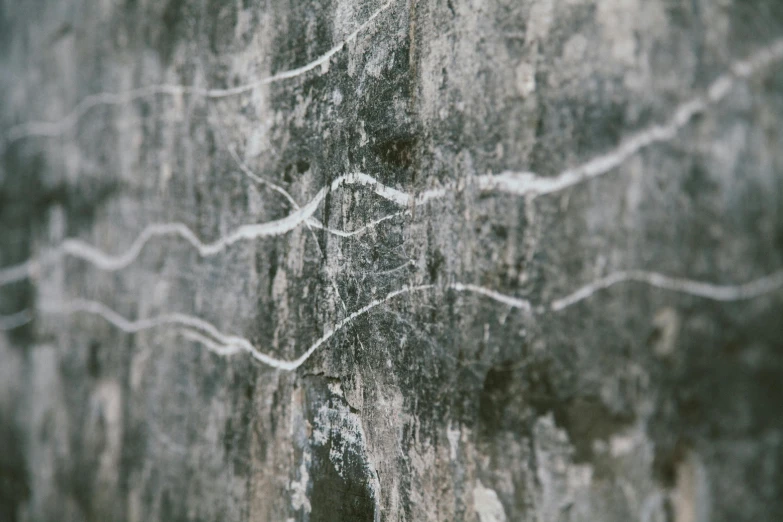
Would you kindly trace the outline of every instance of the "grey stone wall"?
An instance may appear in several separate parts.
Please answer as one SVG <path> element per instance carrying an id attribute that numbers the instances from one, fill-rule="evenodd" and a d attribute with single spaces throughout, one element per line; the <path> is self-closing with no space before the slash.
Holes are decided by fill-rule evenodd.
<path id="1" fill-rule="evenodd" d="M 336 1 L 184 0 L 4 0 L 0 6 L 0 519 L 11 521 L 282 521 L 381 520 L 726 522 L 783 520 L 783 132 L 783 4 L 777 0 L 394 0 Z"/>

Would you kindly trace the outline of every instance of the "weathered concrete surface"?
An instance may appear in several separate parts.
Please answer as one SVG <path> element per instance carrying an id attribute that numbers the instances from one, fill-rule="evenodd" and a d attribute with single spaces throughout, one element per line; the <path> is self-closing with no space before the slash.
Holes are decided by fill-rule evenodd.
<path id="1" fill-rule="evenodd" d="M 148 1 L 5 0 L 0 3 L 0 122 L 3 138 L 0 177 L 0 267 L 38 259 L 0 287 L 0 314 L 29 310 L 33 321 L 0 334 L 0 519 L 12 521 L 153 520 L 386 520 L 728 522 L 783 520 L 783 294 L 779 275 L 750 287 L 736 287 L 783 269 L 783 4 L 777 0 L 498 0 L 285 2 L 189 0 Z M 245 225 L 285 218 L 297 208 L 263 180 L 274 182 L 302 206 L 320 196 L 312 218 L 279 235 L 238 241 L 205 257 L 177 234 L 154 236 L 120 270 L 107 270 L 56 246 L 69 237 L 120 255 L 153 223 L 182 223 L 208 243 Z M 131 320 L 180 313 L 201 319 L 279 360 L 294 361 L 324 334 L 329 337 L 294 371 L 263 363 L 201 328 L 112 323 L 77 298 L 100 302 Z M 360 172 L 419 200 L 354 182 L 319 193 L 341 175 Z M 557 299 L 623 270 L 644 270 L 605 288 L 591 287 L 573 305 Z M 603 154 L 609 165 L 586 181 L 562 174 Z M 155 85 L 188 86 L 89 100 L 68 114 L 87 94 L 120 93 Z M 356 316 L 367 304 L 416 285 L 434 285 L 398 294 Z M 339 232 L 370 228 L 349 238 L 321 229 L 318 221 Z M 542 179 L 575 181 L 545 191 Z M 249 85 L 243 92 L 204 91 Z M 497 177 L 505 170 L 539 175 Z"/>

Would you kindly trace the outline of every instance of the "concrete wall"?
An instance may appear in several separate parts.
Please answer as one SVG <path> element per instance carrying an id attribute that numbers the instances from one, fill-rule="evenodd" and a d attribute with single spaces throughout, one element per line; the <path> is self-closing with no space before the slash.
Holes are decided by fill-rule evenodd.
<path id="1" fill-rule="evenodd" d="M 783 187 L 783 4 L 778 0 L 370 0 L 300 1 L 277 0 L 3 0 L 0 5 L 0 342 L 0 519 L 12 521 L 298 521 L 377 520 L 725 522 L 783 520 Z"/>

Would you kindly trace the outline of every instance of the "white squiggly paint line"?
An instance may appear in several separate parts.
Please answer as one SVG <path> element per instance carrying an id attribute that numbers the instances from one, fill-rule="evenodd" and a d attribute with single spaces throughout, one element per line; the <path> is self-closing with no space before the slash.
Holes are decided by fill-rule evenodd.
<path id="1" fill-rule="evenodd" d="M 163 326 L 179 326 L 183 331 L 187 330 L 191 337 L 200 341 L 205 341 L 208 348 L 224 355 L 229 355 L 238 351 L 237 347 L 250 352 L 254 358 L 272 367 L 278 367 L 282 361 L 258 351 L 247 339 L 236 336 L 230 336 L 222 333 L 213 325 L 197 317 L 178 313 L 161 315 L 156 317 L 134 320 L 129 320 L 99 301 L 77 299 L 57 306 L 51 305 L 42 306 L 40 309 L 45 312 L 67 314 L 86 313 L 99 316 L 125 333 L 136 333 L 145 330 Z M 207 338 L 204 333 L 216 340 L 221 346 Z"/>
<path id="2" fill-rule="evenodd" d="M 414 197 L 408 193 L 383 184 L 379 180 L 368 174 L 359 172 L 348 174 L 344 183 L 355 185 L 365 186 L 370 188 L 379 196 L 400 206 L 407 206 L 414 201 Z"/>
<path id="3" fill-rule="evenodd" d="M 129 320 L 102 303 L 83 299 L 73 300 L 61 306 L 46 306 L 39 308 L 47 312 L 72 314 L 82 312 L 99 316 L 128 334 L 162 326 L 178 326 L 186 337 L 202 344 L 217 355 L 228 356 L 246 352 L 260 362 L 274 368 L 286 371 L 294 371 L 307 361 L 314 352 L 353 321 L 396 297 L 435 288 L 433 284 L 404 287 L 369 302 L 333 325 L 301 355 L 293 360 L 280 359 L 260 351 L 246 338 L 224 334 L 213 325 L 197 317 L 183 314 L 167 314 L 145 319 Z M 549 307 L 552 311 L 560 311 L 591 296 L 601 290 L 618 283 L 628 281 L 637 281 L 668 290 L 679 292 L 719 301 L 736 301 L 754 298 L 783 287 L 783 270 L 774 273 L 747 283 L 738 285 L 720 285 L 667 276 L 653 272 L 634 270 L 617 272 L 587 285 L 563 298 L 552 301 Z M 481 286 L 456 282 L 445 287 L 458 292 L 472 292 L 529 313 L 533 310 L 529 301 L 504 294 Z"/>
<path id="4" fill-rule="evenodd" d="M 345 231 L 328 227 L 316 219 L 311 217 L 308 222 L 312 227 L 325 230 L 329 233 L 344 238 L 356 236 L 376 227 L 383 222 L 393 219 L 397 217 L 409 214 L 409 211 L 402 211 L 387 215 L 372 221 L 356 229 L 349 231 Z"/>
<path id="5" fill-rule="evenodd" d="M 35 121 L 18 124 L 10 128 L 7 134 L 7 142 L 12 143 L 22 139 L 38 137 L 40 138 L 60 136 L 76 126 L 79 120 L 88 112 L 95 107 L 113 105 L 113 106 L 126 104 L 138 99 L 155 95 L 183 95 L 193 89 L 184 86 L 166 85 L 156 85 L 131 90 L 120 93 L 99 93 L 85 96 L 70 112 L 60 119 L 55 121 Z"/>
<path id="6" fill-rule="evenodd" d="M 529 301 L 504 294 L 484 287 L 471 284 L 456 283 L 449 285 L 449 288 L 459 292 L 470 292 L 477 293 L 514 308 L 518 308 L 527 312 L 532 312 L 532 307 Z"/>
<path id="7" fill-rule="evenodd" d="M 281 235 L 290 231 L 306 220 L 311 217 L 327 193 L 327 189 L 322 189 L 306 206 L 295 211 L 282 219 L 259 224 L 250 224 L 242 226 L 232 233 L 211 243 L 203 243 L 194 232 L 183 223 L 172 223 L 152 224 L 143 229 L 131 245 L 124 253 L 116 255 L 108 254 L 87 242 L 77 239 L 66 239 L 51 253 L 50 260 L 64 254 L 81 259 L 104 271 L 116 271 L 127 267 L 137 259 L 146 244 L 153 238 L 163 236 L 178 236 L 193 245 L 202 257 L 212 256 L 240 241 Z M 31 276 L 39 265 L 34 259 L 22 264 L 0 270 L 0 286 L 25 279 Z"/>
<path id="8" fill-rule="evenodd" d="M 78 299 L 59 305 L 49 305 L 39 308 L 43 311 L 56 314 L 67 314 L 86 313 L 99 316 L 125 333 L 136 333 L 145 330 L 163 326 L 178 326 L 184 335 L 192 340 L 202 343 L 211 351 L 220 355 L 228 356 L 243 352 L 249 353 L 253 358 L 273 368 L 288 371 L 296 370 L 300 366 L 322 345 L 351 322 L 375 308 L 398 296 L 429 289 L 434 285 L 421 285 L 407 287 L 394 291 L 379 299 L 374 300 L 347 316 L 329 329 L 298 358 L 290 361 L 277 358 L 260 351 L 246 338 L 227 335 L 221 332 L 212 324 L 193 316 L 182 314 L 167 314 L 145 319 L 129 320 L 102 303 L 84 299 Z"/>
<path id="9" fill-rule="evenodd" d="M 218 355 L 227 357 L 244 351 L 244 349 L 236 345 L 225 345 L 217 343 L 212 339 L 196 331 L 184 328 L 179 331 L 184 337 L 190 340 L 204 345 L 209 351 Z"/>
<path id="10" fill-rule="evenodd" d="M 20 327 L 32 321 L 33 315 L 31 311 L 27 310 L 23 310 L 9 315 L 0 316 L 0 331 L 9 331 Z"/>
<path id="11" fill-rule="evenodd" d="M 260 86 L 269 84 L 284 80 L 293 78 L 304 74 L 328 63 L 332 57 L 345 47 L 344 46 L 356 39 L 358 35 L 371 25 L 378 16 L 379 16 L 392 5 L 393 0 L 388 0 L 367 19 L 364 23 L 359 26 L 352 32 L 341 42 L 316 59 L 303 66 L 289 70 L 277 73 L 271 76 L 243 85 L 231 88 L 223 89 L 211 89 L 204 92 L 204 96 L 211 98 L 220 98 L 232 96 L 248 92 Z"/>
<path id="12" fill-rule="evenodd" d="M 303 207 L 299 207 L 284 218 L 264 223 L 243 225 L 232 233 L 211 243 L 205 243 L 188 227 L 182 223 L 172 223 L 152 224 L 143 229 L 131 245 L 124 253 L 115 255 L 109 254 L 86 242 L 78 239 L 66 239 L 44 259 L 38 262 L 31 260 L 22 264 L 0 269 L 0 286 L 28 278 L 38 269 L 39 265 L 47 263 L 63 254 L 81 259 L 104 271 L 116 271 L 125 268 L 134 262 L 151 239 L 162 236 L 178 236 L 192 245 L 202 257 L 209 257 L 217 254 L 239 241 L 282 235 L 308 222 L 314 227 L 325 228 L 331 233 L 345 237 L 359 234 L 389 219 L 396 217 L 401 213 L 391 214 L 371 222 L 354 231 L 344 232 L 326 227 L 312 217 L 328 192 L 333 191 L 345 184 L 368 186 L 383 197 L 399 199 L 401 192 L 381 184 L 371 176 L 361 173 L 351 173 L 337 178 L 329 185 L 321 189 L 312 200 Z"/>
<path id="13" fill-rule="evenodd" d="M 189 332 L 191 339 L 198 341 L 206 340 L 205 344 L 210 350 L 220 355 L 232 355 L 245 351 L 261 362 L 277 369 L 288 371 L 294 371 L 307 361 L 315 351 L 351 322 L 375 308 L 398 296 L 433 289 L 436 285 L 427 284 L 423 285 L 410 286 L 391 292 L 382 298 L 373 300 L 363 307 L 355 311 L 337 323 L 317 340 L 298 358 L 290 361 L 277 359 L 260 352 L 248 341 L 242 338 L 234 338 L 234 342 L 221 344 L 213 342 L 198 333 Z M 525 301 L 508 296 L 474 285 L 466 285 L 459 283 L 455 283 L 446 286 L 456 291 L 467 291 L 481 294 L 513 307 L 529 310 L 531 306 Z"/>
<path id="14" fill-rule="evenodd" d="M 407 268 L 415 267 L 415 260 L 409 260 L 396 267 L 381 271 L 375 272 L 372 274 L 376 276 L 389 275 L 398 272 Z"/>
<path id="15" fill-rule="evenodd" d="M 708 87 L 706 97 L 699 97 L 680 105 L 669 122 L 663 125 L 655 125 L 624 140 L 612 151 L 596 157 L 581 165 L 564 171 L 553 177 L 543 177 L 531 172 L 517 172 L 507 171 L 475 177 L 473 181 L 481 191 L 495 191 L 521 196 L 534 196 L 554 193 L 609 172 L 642 149 L 656 142 L 669 141 L 695 116 L 721 100 L 730 92 L 736 78 L 745 78 L 783 58 L 783 38 L 743 60 L 737 61 L 730 68 L 730 72 L 721 76 Z M 179 235 L 195 246 L 202 255 L 211 255 L 240 240 L 282 234 L 307 221 L 325 196 L 327 188 L 323 188 L 309 204 L 281 220 L 262 224 L 244 226 L 232 235 L 211 244 L 204 244 L 183 224 L 154 225 L 145 230 L 126 254 L 118 258 L 107 256 L 97 249 L 77 240 L 70 240 L 71 254 L 95 261 L 97 266 L 122 268 L 134 260 L 145 243 L 153 236 L 173 234 Z M 354 173 L 339 178 L 332 183 L 331 189 L 344 182 L 372 187 L 376 194 L 400 205 L 423 204 L 443 197 L 455 188 L 439 188 L 427 190 L 416 197 L 383 184 L 373 177 L 363 173 Z M 0 270 L 0 286 L 29 277 L 31 265 L 20 265 Z"/>
<path id="16" fill-rule="evenodd" d="M 337 333 L 359 317 L 364 315 L 378 306 L 384 304 L 395 297 L 415 292 L 431 289 L 434 285 L 419 285 L 417 286 L 410 286 L 394 291 L 379 299 L 375 299 L 363 307 L 353 312 L 335 324 L 332 328 L 328 330 L 317 340 L 301 355 L 296 359 L 291 361 L 277 360 L 273 362 L 263 360 L 257 357 L 255 353 L 250 352 L 252 356 L 265 363 L 273 367 L 283 370 L 292 371 L 298 368 L 311 357 L 313 353 Z M 248 346 L 248 351 L 253 346 Z"/>
<path id="17" fill-rule="evenodd" d="M 564 171 L 553 177 L 542 177 L 532 172 L 517 172 L 507 171 L 478 177 L 476 181 L 481 190 L 502 192 L 521 196 L 549 194 L 560 191 L 585 181 L 608 173 L 644 148 L 655 143 L 674 140 L 678 132 L 698 114 L 703 112 L 711 105 L 719 102 L 729 94 L 737 78 L 747 78 L 759 71 L 783 59 L 783 39 L 779 39 L 768 46 L 757 51 L 748 58 L 732 64 L 729 72 L 722 75 L 709 86 L 705 95 L 693 99 L 679 106 L 667 123 L 654 125 L 622 141 L 614 150 L 598 156 L 581 165 Z"/>
<path id="18" fill-rule="evenodd" d="M 126 333 L 136 333 L 140 331 L 163 326 L 178 326 L 183 335 L 189 339 L 201 343 L 210 351 L 222 356 L 229 356 L 245 352 L 260 362 L 274 368 L 286 371 L 294 371 L 307 361 L 312 355 L 317 350 L 336 334 L 358 318 L 366 314 L 375 308 L 399 296 L 432 289 L 436 286 L 427 283 L 426 285 L 407 286 L 387 294 L 383 297 L 375 299 L 350 314 L 332 326 L 301 355 L 292 361 L 277 358 L 260 351 L 246 338 L 224 334 L 213 325 L 197 317 L 183 314 L 167 314 L 145 319 L 129 320 L 102 303 L 83 299 L 77 299 L 59 306 L 46 306 L 41 308 L 45 312 L 70 314 L 85 313 L 99 316 Z M 507 305 L 525 310 L 531 309 L 529 303 L 479 286 L 454 283 L 446 287 L 461 292 L 473 292 L 483 295 Z"/>
<path id="19" fill-rule="evenodd" d="M 395 297 L 416 292 L 433 289 L 436 285 L 426 284 L 424 285 L 410 286 L 391 292 L 382 298 L 374 300 L 349 315 L 337 323 L 312 345 L 298 358 L 293 361 L 287 362 L 278 368 L 291 371 L 300 366 L 322 345 L 338 332 L 360 316 L 364 315 L 378 306 L 384 304 Z M 464 285 L 457 282 L 446 287 L 458 291 L 469 291 L 476 292 L 509 305 L 523 308 L 530 305 L 525 305 L 522 301 L 473 285 Z"/>
<path id="20" fill-rule="evenodd" d="M 2 286 L 23 280 L 24 280 L 32 276 L 38 270 L 38 263 L 34 260 L 29 260 L 22 263 L 0 269 L 0 286 Z"/>
<path id="21" fill-rule="evenodd" d="M 778 61 L 783 60 L 783 38 L 757 51 L 747 59 L 736 61 L 730 67 L 729 72 L 722 75 L 707 88 L 706 95 L 697 97 L 678 106 L 674 113 L 665 124 L 655 124 L 625 139 L 611 151 L 595 157 L 582 164 L 563 171 L 555 176 L 547 177 L 531 172 L 504 171 L 499 173 L 476 176 L 468 181 L 484 192 L 497 192 L 520 196 L 535 196 L 555 193 L 610 172 L 632 156 L 650 145 L 675 139 L 678 132 L 698 114 L 704 112 L 711 105 L 719 102 L 728 95 L 738 78 L 746 78 Z M 454 184 L 444 187 L 430 189 L 415 195 L 387 186 L 368 174 L 358 173 L 351 175 L 350 183 L 372 187 L 376 194 L 401 206 L 422 205 L 442 198 L 456 190 Z"/>
<path id="22" fill-rule="evenodd" d="M 300 207 L 294 198 L 282 187 L 266 179 L 256 175 L 242 160 L 230 144 L 227 147 L 229 152 L 244 174 L 251 180 L 268 186 L 282 195 L 286 198 L 293 209 L 300 210 Z M 312 222 L 317 220 L 309 216 L 304 222 L 313 239 L 319 254 L 323 258 L 323 253 L 317 237 L 315 235 Z M 347 312 L 347 307 L 341 296 L 336 282 L 334 278 L 330 278 L 335 294 L 338 298 L 343 310 Z"/>
<path id="23" fill-rule="evenodd" d="M 342 41 L 314 60 L 300 67 L 280 72 L 236 87 L 207 89 L 193 86 L 177 85 L 154 85 L 117 93 L 99 93 L 86 96 L 64 117 L 56 121 L 44 121 L 23 123 L 12 127 L 9 131 L 7 137 L 9 143 L 25 138 L 40 137 L 55 137 L 63 134 L 77 125 L 79 120 L 94 107 L 105 105 L 123 105 L 138 99 L 155 95 L 170 95 L 174 96 L 191 95 L 212 99 L 224 98 L 245 93 L 262 86 L 297 77 L 327 64 L 331 58 L 366 29 L 385 11 L 392 5 L 393 0 L 388 0 L 367 19 Z"/>
<path id="24" fill-rule="evenodd" d="M 146 227 L 126 251 L 119 255 L 110 255 L 83 241 L 76 239 L 65 240 L 61 246 L 63 252 L 86 261 L 105 271 L 117 271 L 130 265 L 140 254 L 146 244 L 154 237 L 171 235 L 178 236 L 192 245 L 202 257 L 209 257 L 217 254 L 239 241 L 282 235 L 294 229 L 313 214 L 327 193 L 327 189 L 322 189 L 311 202 L 282 219 L 259 224 L 250 224 L 241 226 L 234 232 L 211 243 L 203 243 L 191 229 L 181 223 L 154 224 Z"/>
<path id="25" fill-rule="evenodd" d="M 19 264 L 6 267 L 0 268 L 0 287 L 17 282 L 25 280 L 29 278 L 36 278 L 39 274 L 42 267 L 52 262 L 58 258 L 60 254 L 57 248 L 52 250 L 48 250 L 41 254 L 38 258 L 29 259 Z"/>
<path id="26" fill-rule="evenodd" d="M 257 183 L 268 187 L 282 195 L 296 211 L 301 208 L 288 191 L 271 181 L 256 175 L 241 159 L 231 145 L 226 148 L 243 173 L 251 180 Z M 357 172 L 349 178 L 351 183 L 372 186 L 377 194 L 385 198 L 398 203 L 406 197 L 411 198 L 407 194 L 382 184 L 371 176 Z M 397 212 L 382 217 L 352 231 L 345 231 L 332 228 L 325 225 L 313 217 L 309 217 L 304 223 L 309 227 L 321 229 L 333 235 L 341 237 L 351 237 L 362 233 L 387 220 L 392 219 L 408 212 Z"/>
<path id="27" fill-rule="evenodd" d="M 679 105 L 666 123 L 653 125 L 621 141 L 619 145 L 609 152 L 597 156 L 580 165 L 567 169 L 552 177 L 547 177 L 531 172 L 506 171 L 478 176 L 467 181 L 483 192 L 499 192 L 519 196 L 535 196 L 555 193 L 610 172 L 632 156 L 650 145 L 675 139 L 679 131 L 697 115 L 707 110 L 710 105 L 718 103 L 727 96 L 738 78 L 747 78 L 761 70 L 783 59 L 783 38 L 759 50 L 746 59 L 734 62 L 729 69 L 708 87 L 705 94 Z M 443 188 L 430 189 L 416 196 L 383 186 L 383 190 L 375 190 L 378 194 L 401 205 L 421 205 L 443 197 L 456 189 L 453 185 Z M 368 185 L 379 182 L 365 174 L 363 179 Z"/>
<path id="28" fill-rule="evenodd" d="M 40 310 L 47 313 L 72 315 L 79 313 L 85 313 L 98 316 L 102 318 L 124 332 L 132 334 L 157 327 L 171 325 L 186 327 L 206 333 L 221 342 L 231 342 L 233 338 L 222 333 L 212 324 L 197 317 L 178 313 L 166 314 L 150 318 L 130 320 L 121 315 L 101 302 L 84 299 L 75 299 L 67 302 L 58 304 L 50 303 L 39 305 Z"/>
<path id="29" fill-rule="evenodd" d="M 722 285 L 669 276 L 654 272 L 641 270 L 629 270 L 616 272 L 588 284 L 562 298 L 552 301 L 550 308 L 554 311 L 560 311 L 590 297 L 597 292 L 619 283 L 632 281 L 642 283 L 659 288 L 722 302 L 748 300 L 783 288 L 783 270 L 779 271 L 744 284 L 734 285 Z"/>
<path id="30" fill-rule="evenodd" d="M 259 176 L 254 173 L 239 156 L 234 149 L 234 147 L 229 143 L 220 126 L 217 126 L 219 132 L 227 143 L 226 147 L 233 159 L 240 169 L 251 181 L 268 187 L 282 195 L 288 202 L 296 212 L 301 208 L 291 194 L 282 187 L 267 179 Z M 323 258 L 323 253 L 317 238 L 315 235 L 311 222 L 314 218 L 310 217 L 304 222 L 314 241 L 314 243 L 320 254 Z M 345 310 L 345 303 L 340 298 L 343 307 Z M 335 284 L 335 290 L 339 298 L 339 294 Z"/>
<path id="31" fill-rule="evenodd" d="M 232 158 L 239 167 L 242 172 L 251 180 L 256 183 L 266 186 L 282 195 L 295 210 L 301 208 L 288 191 L 273 182 L 255 174 L 239 156 L 235 150 L 231 145 L 227 145 L 227 149 Z"/>
<path id="32" fill-rule="evenodd" d="M 596 157 L 584 164 L 562 172 L 554 177 L 543 177 L 531 172 L 516 172 L 508 171 L 476 177 L 474 181 L 482 191 L 497 191 L 517 195 L 538 195 L 556 192 L 609 172 L 638 151 L 652 143 L 674 139 L 679 130 L 697 114 L 704 111 L 709 104 L 718 102 L 728 94 L 736 78 L 745 78 L 783 58 L 783 38 L 755 53 L 747 59 L 735 62 L 727 73 L 718 78 L 708 89 L 706 97 L 697 98 L 680 106 L 667 124 L 653 126 L 625 140 L 613 151 Z M 282 234 L 303 223 L 326 228 L 322 224 L 309 220 L 326 193 L 324 187 L 309 204 L 281 220 L 260 224 L 243 226 L 233 234 L 214 243 L 204 244 L 183 224 L 176 223 L 153 225 L 144 230 L 127 252 L 120 256 L 110 256 L 90 245 L 75 239 L 69 240 L 62 246 L 67 253 L 85 259 L 106 270 L 116 270 L 129 265 L 138 255 L 148 240 L 157 235 L 179 235 L 196 247 L 203 256 L 211 255 L 240 240 Z M 367 174 L 357 173 L 334 180 L 332 190 L 340 182 L 353 183 L 371 186 L 377 194 L 400 205 L 421 204 L 440 198 L 453 189 L 439 188 L 426 191 L 417 197 L 385 185 Z M 32 260 L 19 265 L 0 269 L 0 286 L 30 277 L 39 264 Z M 375 17 L 391 4 L 387 3 L 372 16 Z M 351 235 L 359 232 L 342 234 Z"/>

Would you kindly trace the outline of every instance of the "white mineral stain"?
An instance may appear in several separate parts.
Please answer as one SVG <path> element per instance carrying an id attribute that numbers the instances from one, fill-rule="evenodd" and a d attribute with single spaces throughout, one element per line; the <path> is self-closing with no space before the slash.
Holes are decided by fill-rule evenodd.
<path id="1" fill-rule="evenodd" d="M 446 432 L 450 447 L 450 457 L 452 461 L 457 460 L 457 454 L 459 443 L 460 433 L 461 435 L 460 429 L 458 424 L 455 429 L 450 426 L 447 428 L 447 432 Z"/>
<path id="2" fill-rule="evenodd" d="M 709 518 L 709 490 L 706 471 L 698 457 L 691 452 L 678 466 L 676 477 L 676 487 L 672 495 L 672 502 L 674 509 L 674 522 L 707 522 Z"/>
<path id="3" fill-rule="evenodd" d="M 524 62 L 517 66 L 515 72 L 516 86 L 519 93 L 524 97 L 531 95 L 536 90 L 535 69 L 533 65 L 529 63 Z"/>
<path id="4" fill-rule="evenodd" d="M 598 19 L 605 26 L 604 36 L 611 39 L 611 44 L 612 55 L 614 59 L 620 62 L 633 63 L 635 56 L 635 46 L 633 17 L 638 11 L 635 9 L 631 9 L 615 2 L 600 2 L 598 5 Z M 635 2 L 629 2 L 630 5 Z"/>
<path id="5" fill-rule="evenodd" d="M 636 445 L 636 441 L 633 435 L 613 435 L 609 442 L 609 446 L 612 456 L 616 458 L 630 454 L 634 449 Z"/>
<path id="6" fill-rule="evenodd" d="M 677 339 L 680 328 L 680 322 L 679 315 L 676 310 L 670 307 L 665 307 L 657 311 L 653 320 L 653 324 L 659 329 L 660 336 L 654 346 L 655 354 L 661 357 L 664 357 L 672 354 L 676 347 Z"/>
<path id="7" fill-rule="evenodd" d="M 343 98 L 343 96 L 339 89 L 335 89 L 332 94 L 332 101 L 335 106 L 339 106 L 342 102 Z"/>
<path id="8" fill-rule="evenodd" d="M 547 37 L 554 18 L 554 6 L 552 0 L 542 0 L 534 3 L 530 11 L 528 26 L 529 30 L 528 38 L 532 41 L 542 41 Z"/>
<path id="9" fill-rule="evenodd" d="M 474 508 L 479 517 L 480 522 L 505 522 L 507 519 L 503 506 L 494 490 L 484 487 L 480 480 L 478 480 L 473 490 Z"/>
<path id="10" fill-rule="evenodd" d="M 369 460 L 369 453 L 366 443 L 366 437 L 361 419 L 358 415 L 350 411 L 346 404 L 339 404 L 324 405 L 319 408 L 315 416 L 312 434 L 312 441 L 315 446 L 322 446 L 327 443 L 331 443 L 329 454 L 330 461 L 340 476 L 345 478 L 347 460 L 353 463 L 362 462 L 364 467 L 364 476 L 377 508 L 380 502 L 381 494 L 380 485 L 375 468 Z"/>
<path id="11" fill-rule="evenodd" d="M 120 384 L 117 380 L 104 379 L 98 383 L 90 399 L 89 414 L 85 435 L 89 445 L 97 447 L 101 438 L 105 441 L 99 456 L 99 468 L 97 474 L 101 487 L 96 493 L 99 497 L 119 481 L 118 469 L 121 456 L 123 427 L 122 404 L 122 389 Z"/>
<path id="12" fill-rule="evenodd" d="M 340 382 L 329 382 L 328 385 L 330 392 L 340 397 L 344 396 L 343 390 Z"/>
<path id="13" fill-rule="evenodd" d="M 309 480 L 309 473 L 308 468 L 311 461 L 310 454 L 306 452 L 303 457 L 299 470 L 300 477 L 298 481 L 291 481 L 289 488 L 291 492 L 291 502 L 294 509 L 297 510 L 304 509 L 306 513 L 311 513 L 311 505 L 308 497 L 307 496 L 307 487 Z"/>

